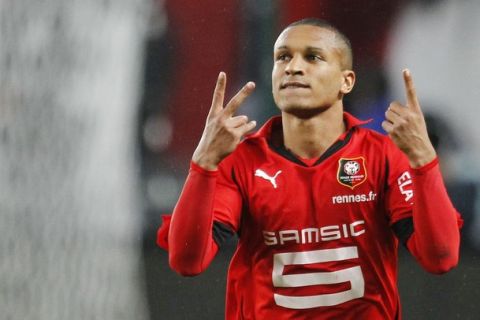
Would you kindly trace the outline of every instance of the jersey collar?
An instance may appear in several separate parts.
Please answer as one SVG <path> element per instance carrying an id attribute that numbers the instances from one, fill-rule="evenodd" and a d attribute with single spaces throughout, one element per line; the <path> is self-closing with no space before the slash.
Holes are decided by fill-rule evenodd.
<path id="1" fill-rule="evenodd" d="M 358 126 L 365 124 L 371 121 L 363 121 L 358 119 L 346 112 L 344 112 L 343 116 L 346 126 L 346 130 L 338 139 L 335 143 L 331 146 L 312 164 L 307 164 L 301 160 L 290 151 L 286 149 L 283 143 L 275 143 L 272 138 L 273 131 L 281 130 L 282 123 L 281 120 L 281 116 L 277 116 L 270 119 L 255 133 L 249 136 L 248 138 L 261 138 L 265 139 L 270 148 L 278 154 L 287 159 L 299 165 L 307 167 L 314 166 L 319 164 L 345 146 L 350 140 L 354 131 L 353 129 Z"/>
<path id="2" fill-rule="evenodd" d="M 343 115 L 344 123 L 345 121 L 347 131 L 355 127 L 370 123 L 371 121 L 372 123 L 373 119 L 361 120 L 355 117 L 349 113 L 348 112 L 344 112 Z"/>
<path id="3" fill-rule="evenodd" d="M 272 129 L 278 126 L 281 126 L 281 116 L 275 116 L 271 118 L 256 132 L 247 136 L 249 138 L 259 138 L 263 137 L 268 139 L 271 135 Z M 343 118 L 346 125 L 346 130 L 349 131 L 355 127 L 369 123 L 374 119 L 361 120 L 357 118 L 347 112 L 343 112 Z"/>

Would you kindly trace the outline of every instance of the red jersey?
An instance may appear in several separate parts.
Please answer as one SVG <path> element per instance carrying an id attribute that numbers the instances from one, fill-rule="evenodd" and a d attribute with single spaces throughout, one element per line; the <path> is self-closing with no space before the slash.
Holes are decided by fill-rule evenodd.
<path id="1" fill-rule="evenodd" d="M 386 137 L 367 129 L 359 128 L 360 122 L 346 113 L 345 119 L 348 130 L 311 168 L 305 165 L 279 146 L 269 144 L 271 134 L 274 129 L 281 130 L 281 117 L 271 119 L 255 134 L 246 139 L 220 166 L 219 184 L 224 186 L 224 190 L 218 190 L 218 202 L 215 206 L 214 219 L 239 233 L 239 244 L 229 268 L 227 291 L 227 319 L 395 319 L 400 311 L 397 285 L 397 240 L 390 225 L 409 216 L 413 192 L 408 172 L 409 167 L 407 159 Z M 233 206 L 219 199 L 237 198 Z M 405 183 L 401 189 L 398 182 L 403 174 Z"/>
<path id="2" fill-rule="evenodd" d="M 270 120 L 256 133 L 245 139 L 234 152 L 220 163 L 213 203 L 213 238 L 220 243 L 221 235 L 230 232 L 239 234 L 239 242 L 228 271 L 226 319 L 400 319 L 400 309 L 397 285 L 397 237 L 406 242 L 413 232 L 412 215 L 414 188 L 407 158 L 387 137 L 368 129 L 360 128 L 362 122 L 345 112 L 344 119 L 348 130 L 312 165 L 306 165 L 272 137 L 281 137 L 281 118 L 277 117 Z"/>

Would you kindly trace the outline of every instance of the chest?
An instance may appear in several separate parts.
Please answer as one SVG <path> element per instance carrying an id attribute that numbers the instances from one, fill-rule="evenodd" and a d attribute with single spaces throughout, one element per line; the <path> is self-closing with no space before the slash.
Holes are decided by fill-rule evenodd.
<path id="1" fill-rule="evenodd" d="M 244 185 L 246 197 L 248 219 L 257 227 L 263 230 L 300 230 L 315 228 L 320 231 L 326 229 L 337 235 L 350 236 L 360 230 L 358 226 L 362 224 L 370 225 L 379 219 L 384 219 L 385 165 L 380 157 L 372 157 L 358 152 L 334 156 L 314 167 L 305 167 L 274 157 L 265 161 L 254 163 L 250 167 L 245 175 Z"/>

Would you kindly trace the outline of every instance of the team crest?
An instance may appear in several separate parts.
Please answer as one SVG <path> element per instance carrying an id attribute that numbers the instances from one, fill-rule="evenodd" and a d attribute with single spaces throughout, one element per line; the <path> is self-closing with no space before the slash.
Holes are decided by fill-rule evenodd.
<path id="1" fill-rule="evenodd" d="M 365 160 L 363 157 L 358 157 L 354 158 L 340 158 L 338 170 L 337 175 L 337 179 L 339 183 L 348 187 L 352 189 L 364 182 L 367 178 L 367 173 L 366 169 Z"/>

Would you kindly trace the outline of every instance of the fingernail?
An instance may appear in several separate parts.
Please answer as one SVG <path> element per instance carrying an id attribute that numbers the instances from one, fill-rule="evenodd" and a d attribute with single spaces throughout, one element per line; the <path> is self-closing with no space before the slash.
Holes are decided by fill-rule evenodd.
<path id="1" fill-rule="evenodd" d="M 407 68 L 402 71 L 408 76 L 410 75 L 410 70 Z"/>
<path id="2" fill-rule="evenodd" d="M 255 83 L 251 81 L 247 83 L 247 86 L 250 88 L 255 88 Z"/>

